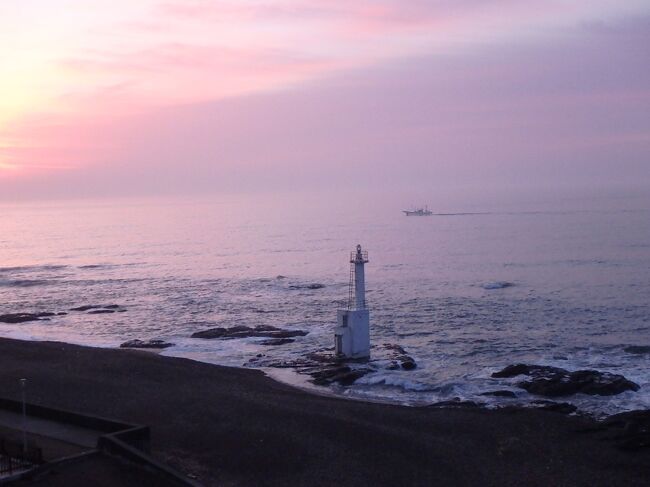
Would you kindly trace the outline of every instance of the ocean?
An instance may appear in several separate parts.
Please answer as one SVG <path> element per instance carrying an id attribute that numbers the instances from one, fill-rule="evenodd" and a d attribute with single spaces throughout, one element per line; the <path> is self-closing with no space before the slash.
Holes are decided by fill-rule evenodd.
<path id="1" fill-rule="evenodd" d="M 244 366 L 261 353 L 265 358 L 290 360 L 332 346 L 337 309 L 348 303 L 349 254 L 358 243 L 368 250 L 370 262 L 366 266 L 367 299 L 371 315 L 371 340 L 374 345 L 401 344 L 419 365 L 413 371 L 377 369 L 349 387 L 332 387 L 330 392 L 348 397 L 411 404 L 425 404 L 457 398 L 487 402 L 490 407 L 535 399 L 508 379 L 492 379 L 490 374 L 512 363 L 553 365 L 572 370 L 588 368 L 622 374 L 641 386 L 641 390 L 608 397 L 578 395 L 567 399 L 583 411 L 599 415 L 650 407 L 650 200 L 599 194 L 582 197 L 569 194 L 532 196 L 520 193 L 513 197 L 439 196 L 428 201 L 432 217 L 406 217 L 400 212 L 411 203 L 403 198 L 368 194 L 325 196 L 317 194 L 272 195 L 8 204 L 0 205 L 0 312 L 68 312 L 48 320 L 0 326 L 1 336 L 38 340 L 53 340 L 111 348 L 131 338 L 159 338 L 175 343 L 162 354 L 231 366 Z M 207 340 L 189 337 L 194 331 L 238 325 L 271 325 L 310 332 L 293 343 L 272 347 L 260 344 L 261 339 Z M 69 311 L 76 306 L 118 304 L 125 312 L 98 314 Z M 270 375 L 303 386 L 305 378 L 284 370 Z M 483 392 L 501 389 L 514 390 L 518 399 L 481 396 Z"/>

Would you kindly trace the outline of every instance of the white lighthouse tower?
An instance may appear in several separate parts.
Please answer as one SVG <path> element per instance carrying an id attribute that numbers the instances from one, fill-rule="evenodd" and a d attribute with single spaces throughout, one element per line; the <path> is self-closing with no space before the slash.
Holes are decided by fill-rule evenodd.
<path id="1" fill-rule="evenodd" d="M 362 358 L 370 356 L 369 317 L 369 311 L 366 304 L 365 295 L 365 277 L 364 266 L 368 261 L 368 252 L 362 250 L 361 245 L 357 245 L 356 250 L 350 253 L 350 281 L 348 305 L 347 309 L 339 309 L 337 315 L 338 326 L 335 331 L 335 353 L 340 356 L 348 358 Z"/>

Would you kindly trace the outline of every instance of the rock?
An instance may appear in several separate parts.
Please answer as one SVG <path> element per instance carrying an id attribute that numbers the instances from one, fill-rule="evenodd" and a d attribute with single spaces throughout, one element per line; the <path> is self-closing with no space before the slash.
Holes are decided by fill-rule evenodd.
<path id="1" fill-rule="evenodd" d="M 517 364 L 509 366 L 498 372 L 491 374 L 495 378 L 508 378 L 523 375 L 530 376 L 531 380 L 518 382 L 517 386 L 533 394 L 552 397 L 566 396 L 581 393 L 592 395 L 615 395 L 628 390 L 637 391 L 641 387 L 621 375 L 591 370 L 582 370 L 571 372 L 561 368 L 546 366 Z"/>
<path id="2" fill-rule="evenodd" d="M 84 306 L 74 307 L 76 308 L 71 308 L 70 311 L 87 311 L 92 309 L 101 308 L 103 307 L 99 305 L 82 305 Z"/>
<path id="3" fill-rule="evenodd" d="M 338 366 L 340 367 L 335 367 L 323 369 L 310 373 L 312 377 L 312 382 L 317 385 L 330 385 L 334 383 L 337 383 L 344 386 L 348 386 L 354 383 L 356 380 L 370 372 L 370 369 L 352 369 L 348 366 Z"/>
<path id="4" fill-rule="evenodd" d="M 480 395 L 485 396 L 490 396 L 501 397 L 516 398 L 517 396 L 513 391 L 505 390 L 494 390 L 496 391 L 491 391 L 485 392 Z"/>
<path id="5" fill-rule="evenodd" d="M 487 290 L 503 289 L 514 286 L 514 283 L 510 282 L 502 281 L 496 281 L 498 282 L 493 282 L 484 284 L 482 287 Z"/>
<path id="6" fill-rule="evenodd" d="M 107 305 L 85 305 L 69 309 L 72 311 L 79 311 L 102 310 L 108 310 L 103 312 L 107 312 L 110 310 L 117 311 L 115 310 L 123 311 L 120 305 L 114 304 Z"/>
<path id="7" fill-rule="evenodd" d="M 292 285 L 288 287 L 291 289 L 295 289 L 293 290 L 302 289 L 306 289 L 313 290 L 320 289 L 325 287 L 325 285 L 320 283 L 308 283 L 310 284 Z"/>
<path id="8" fill-rule="evenodd" d="M 577 407 L 571 403 L 563 402 L 559 403 L 559 402 L 539 400 L 531 403 L 535 408 L 558 413 L 565 414 L 570 414 L 576 411 Z"/>
<path id="9" fill-rule="evenodd" d="M 87 313 L 88 314 L 106 314 L 115 313 L 115 310 L 113 309 L 95 309 L 97 310 L 92 310 Z"/>
<path id="10" fill-rule="evenodd" d="M 624 351 L 628 353 L 635 354 L 650 354 L 650 346 L 629 346 L 624 348 Z"/>
<path id="11" fill-rule="evenodd" d="M 388 350 L 392 352 L 391 357 L 392 362 L 387 368 L 390 370 L 396 370 L 400 368 L 407 370 L 411 370 L 416 369 L 417 365 L 415 361 L 412 357 L 408 355 L 406 351 L 402 346 L 395 344 L 387 343 L 383 344 L 384 349 Z"/>
<path id="12" fill-rule="evenodd" d="M 125 342 L 120 345 L 120 348 L 131 348 L 154 349 L 162 349 L 170 347 L 175 345 L 172 343 L 166 342 L 160 339 L 154 339 L 146 340 L 134 339 Z"/>
<path id="13" fill-rule="evenodd" d="M 259 325 L 255 327 L 241 326 L 237 326 L 229 328 L 225 328 L 219 327 L 193 333 L 190 337 L 194 338 L 213 339 L 215 338 L 229 339 L 255 337 L 278 338 L 290 338 L 300 336 L 306 336 L 308 332 L 300 330 L 284 330 L 273 326 L 263 325 Z"/>
<path id="14" fill-rule="evenodd" d="M 479 403 L 472 401 L 463 401 L 456 397 L 452 400 L 442 401 L 429 405 L 428 407 L 435 408 L 477 408 L 485 406 L 483 403 Z"/>
<path id="15" fill-rule="evenodd" d="M 295 342 L 295 339 L 289 338 L 274 338 L 270 339 L 264 340 L 260 342 L 261 345 L 270 346 L 274 346 L 286 344 Z"/>
<path id="16" fill-rule="evenodd" d="M 415 362 L 412 358 L 407 356 L 400 364 L 402 369 L 407 370 L 412 370 L 416 368 L 417 366 Z"/>
<path id="17" fill-rule="evenodd" d="M 37 321 L 51 317 L 57 314 L 50 312 L 40 312 L 38 313 L 12 313 L 0 315 L 0 322 L 14 324 L 32 321 Z"/>

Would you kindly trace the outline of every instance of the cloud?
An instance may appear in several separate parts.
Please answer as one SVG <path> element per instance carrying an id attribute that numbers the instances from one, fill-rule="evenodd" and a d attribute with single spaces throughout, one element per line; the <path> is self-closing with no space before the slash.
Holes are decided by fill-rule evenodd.
<path id="1" fill-rule="evenodd" d="M 83 123 L 73 120 L 57 128 L 44 128 L 41 148 L 29 156 L 37 164 L 73 165 L 79 168 L 49 179 L 44 191 L 89 194 L 120 193 L 137 195 L 142 193 L 285 190 L 292 187 L 332 189 L 355 185 L 368 188 L 432 190 L 470 184 L 510 186 L 545 185 L 650 184 L 650 169 L 646 161 L 650 150 L 650 98 L 648 56 L 650 19 L 616 25 L 583 25 L 578 32 L 545 44 L 495 47 L 451 57 L 424 56 L 394 62 L 314 82 L 295 89 L 215 101 L 169 106 L 132 117 Z M 20 185 L 0 191 L 5 195 L 16 195 Z M 60 148 L 53 141 L 84 141 Z"/>

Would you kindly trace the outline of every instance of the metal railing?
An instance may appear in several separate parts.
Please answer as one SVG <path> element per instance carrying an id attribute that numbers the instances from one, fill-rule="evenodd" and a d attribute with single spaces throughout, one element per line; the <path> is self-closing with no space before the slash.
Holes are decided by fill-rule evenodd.
<path id="1" fill-rule="evenodd" d="M 26 451 L 22 444 L 5 439 L 0 438 L 0 475 L 10 475 L 16 472 L 24 470 L 43 463 L 42 449 L 28 446 Z"/>
<path id="2" fill-rule="evenodd" d="M 359 253 L 356 251 L 352 251 L 350 254 L 350 263 L 354 263 L 359 262 L 368 263 L 368 251 L 362 251 Z M 359 260 L 356 258 L 360 257 L 361 259 Z"/>

